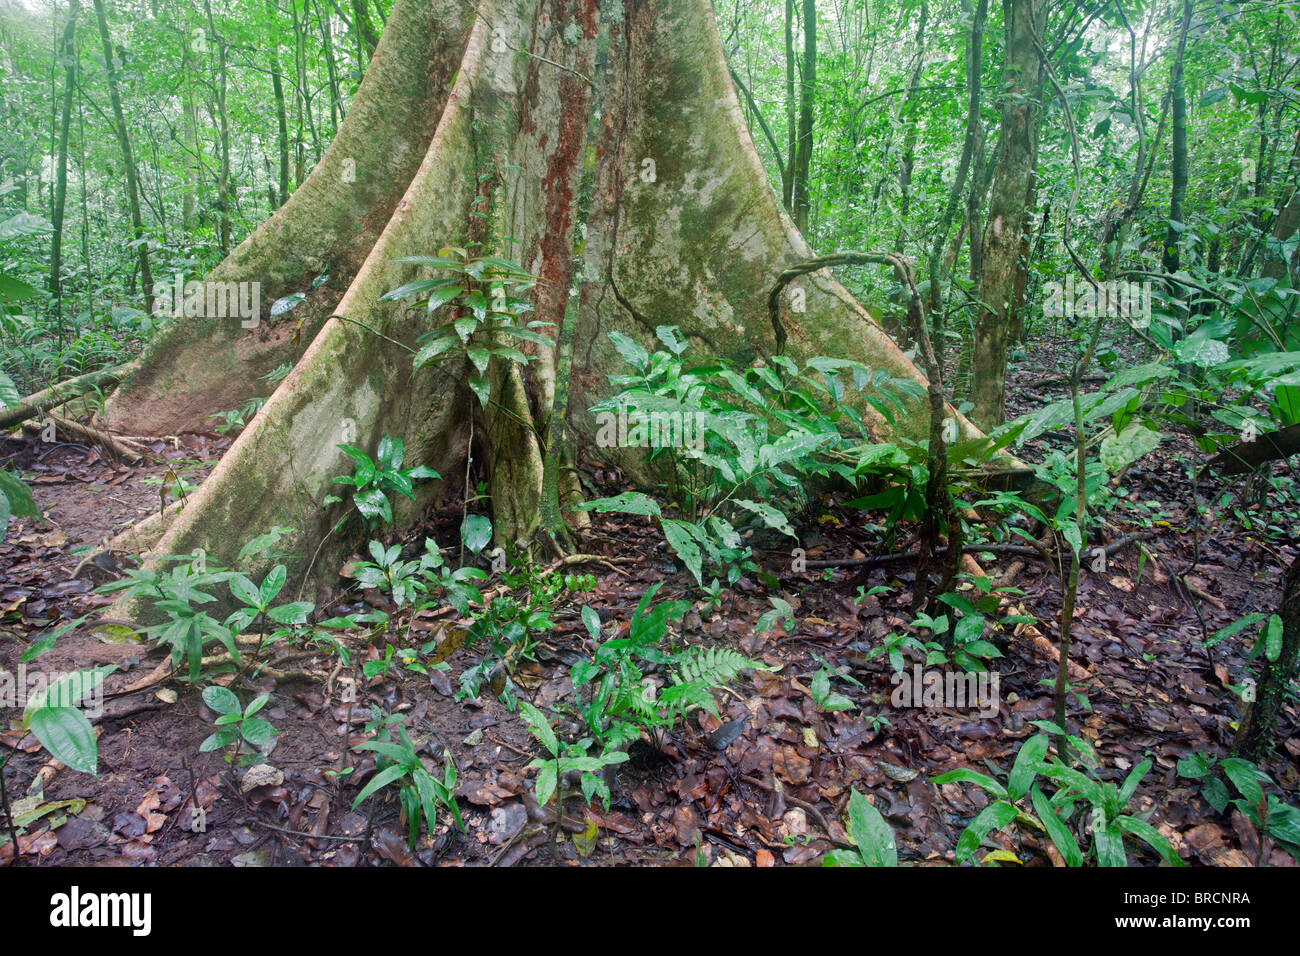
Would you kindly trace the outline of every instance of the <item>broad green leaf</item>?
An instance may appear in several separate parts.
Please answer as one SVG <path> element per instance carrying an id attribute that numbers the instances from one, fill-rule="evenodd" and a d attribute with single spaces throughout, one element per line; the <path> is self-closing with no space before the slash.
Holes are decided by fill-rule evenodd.
<path id="1" fill-rule="evenodd" d="M 1109 435 L 1101 441 L 1100 456 L 1103 465 L 1110 473 L 1115 473 L 1155 449 L 1162 438 L 1159 432 L 1142 424 L 1132 422 L 1118 434 Z"/>
<path id="2" fill-rule="evenodd" d="M 492 525 L 490 519 L 482 515 L 470 514 L 465 517 L 461 531 L 462 540 L 467 548 L 475 554 L 480 553 L 492 540 Z"/>
<path id="3" fill-rule="evenodd" d="M 97 743 L 92 725 L 84 713 L 74 707 L 41 707 L 31 714 L 29 729 L 54 757 L 69 768 L 82 771 L 97 777 Z"/>
<path id="4" fill-rule="evenodd" d="M 1036 785 L 1031 788 L 1031 799 L 1038 817 L 1068 867 L 1082 867 L 1084 862 L 1082 853 L 1073 835 L 1056 814 L 1055 809 Z"/>
<path id="5" fill-rule="evenodd" d="M 1240 758 L 1229 757 L 1221 761 L 1220 765 L 1227 776 L 1252 806 L 1258 806 L 1263 800 L 1263 792 L 1261 787 L 1257 768 L 1253 763 Z"/>
<path id="6" fill-rule="evenodd" d="M 274 318 L 291 311 L 305 300 L 306 294 L 302 292 L 296 292 L 278 299 L 272 303 L 270 310 L 270 316 Z"/>
<path id="7" fill-rule="evenodd" d="M 1049 737 L 1040 734 L 1026 740 L 1020 749 L 1014 762 L 1008 778 L 1007 795 L 1014 802 L 1019 802 L 1029 791 L 1038 772 L 1039 767 L 1049 745 Z"/>
<path id="8" fill-rule="evenodd" d="M 989 833 L 998 831 L 1009 824 L 1019 813 L 1018 808 L 1004 800 L 999 800 L 985 807 L 971 822 L 959 837 L 955 852 L 957 861 L 976 863 L 975 853 Z"/>
<path id="9" fill-rule="evenodd" d="M 1174 851 L 1165 837 L 1149 824 L 1135 817 L 1125 815 L 1118 818 L 1117 825 L 1145 842 L 1167 862 L 1176 867 L 1186 866 L 1184 862 Z"/>
<path id="10" fill-rule="evenodd" d="M 547 719 L 536 706 L 525 701 L 520 701 L 520 710 L 534 735 L 552 755 L 559 752 L 559 745 L 556 736 Z"/>
<path id="11" fill-rule="evenodd" d="M 661 524 L 668 543 L 695 578 L 698 583 L 702 583 L 702 557 L 700 549 L 692 533 L 692 528 L 685 522 L 672 519 L 662 519 Z"/>
<path id="12" fill-rule="evenodd" d="M 1264 630 L 1264 652 L 1267 659 L 1271 662 L 1276 662 L 1281 654 L 1283 635 L 1283 622 L 1279 615 L 1271 614 Z"/>
<path id="13" fill-rule="evenodd" d="M 394 765 L 376 773 L 370 780 L 354 800 L 352 805 L 354 809 L 369 796 L 384 786 L 406 775 L 407 768 L 400 765 Z"/>
<path id="14" fill-rule="evenodd" d="M 586 510 L 593 510 L 604 513 L 609 512 L 660 516 L 660 505 L 653 499 L 642 493 L 628 491 L 615 496 L 596 499 L 579 503 L 577 507 Z"/>
<path id="15" fill-rule="evenodd" d="M 960 768 L 932 778 L 932 784 L 941 785 L 954 782 L 973 783 L 998 798 L 1005 799 L 1009 796 L 1005 788 L 993 778 L 985 774 L 966 768 Z"/>
<path id="16" fill-rule="evenodd" d="M 240 726 L 241 733 L 244 739 L 258 749 L 262 749 L 272 742 L 279 732 L 265 719 L 254 717 L 243 721 Z"/>
<path id="17" fill-rule="evenodd" d="M 850 839 L 858 848 L 866 865 L 873 866 L 893 867 L 899 865 L 894 833 L 879 811 L 855 789 L 851 792 L 848 810 L 848 832 Z"/>
<path id="18" fill-rule="evenodd" d="M 259 588 L 243 574 L 236 573 L 226 582 L 233 596 L 245 605 L 251 608 L 258 608 L 264 604 Z"/>
<path id="19" fill-rule="evenodd" d="M 201 695 L 204 702 L 210 709 L 219 714 L 242 716 L 243 711 L 237 696 L 226 687 L 214 684 L 205 688 Z"/>

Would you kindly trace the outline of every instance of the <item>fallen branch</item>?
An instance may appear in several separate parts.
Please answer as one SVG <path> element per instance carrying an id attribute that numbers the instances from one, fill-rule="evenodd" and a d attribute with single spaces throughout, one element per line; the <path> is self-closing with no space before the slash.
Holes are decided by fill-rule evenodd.
<path id="1" fill-rule="evenodd" d="M 116 438 L 107 432 L 77 423 L 63 417 L 51 414 L 47 418 L 62 432 L 66 435 L 75 437 L 97 445 L 106 451 L 113 459 L 134 464 L 140 462 L 144 457 L 146 450 L 124 440 Z M 39 431 L 34 425 L 24 425 L 26 430 Z"/>
<path id="2" fill-rule="evenodd" d="M 38 417 L 95 388 L 106 389 L 114 388 L 120 382 L 125 366 L 118 366 L 113 368 L 89 373 L 64 381 L 21 399 L 17 405 L 0 411 L 0 430 L 7 430 L 32 418 Z"/>

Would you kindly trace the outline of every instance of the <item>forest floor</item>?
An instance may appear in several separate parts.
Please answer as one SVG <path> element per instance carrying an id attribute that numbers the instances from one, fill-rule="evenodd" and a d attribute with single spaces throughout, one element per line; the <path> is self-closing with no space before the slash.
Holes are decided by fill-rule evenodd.
<path id="1" fill-rule="evenodd" d="M 49 671 L 112 663 L 99 737 L 99 778 L 57 767 L 21 723 L 21 708 L 3 710 L 0 744 L 11 756 L 5 775 L 34 816 L 19 840 L 25 865 L 429 865 L 806 864 L 847 841 L 842 820 L 851 787 L 867 795 L 894 828 L 903 862 L 947 864 L 964 825 L 988 800 L 983 792 L 965 784 L 932 785 L 931 777 L 963 766 L 1004 775 L 1035 720 L 1051 719 L 1055 659 L 1008 629 L 991 637 L 1001 649 L 999 710 L 892 707 L 888 658 L 869 654 L 887 634 L 908 628 L 913 577 L 910 563 L 790 572 L 790 545 L 755 541 L 756 561 L 781 579 L 779 593 L 745 577 L 714 610 L 698 600 L 677 628 L 683 642 L 731 646 L 775 668 L 738 679 L 719 699 L 721 721 L 702 713 L 656 748 L 639 743 L 618 773 L 611 809 L 571 802 L 559 825 L 534 803 L 528 762 L 540 752 L 520 720 L 486 690 L 477 700 L 453 701 L 458 675 L 476 660 L 470 649 L 448 655 L 449 671 L 394 671 L 373 680 L 351 704 L 340 680 L 259 677 L 254 684 L 272 696 L 264 715 L 281 731 L 267 761 L 284 775 L 242 794 L 218 752 L 199 753 L 213 720 L 196 691 L 181 682 L 148 682 L 165 658 L 148 645 L 75 630 L 30 666 Z M 1200 796 L 1199 783 L 1176 776 L 1177 761 L 1190 753 L 1226 754 L 1240 705 L 1230 689 L 1247 674 L 1249 641 L 1241 634 L 1207 650 L 1204 637 L 1245 614 L 1277 610 L 1281 573 L 1300 545 L 1292 503 L 1221 507 L 1224 488 L 1202 483 L 1198 495 L 1213 504 L 1194 534 L 1189 445 L 1171 437 L 1124 476 L 1126 496 L 1108 515 L 1112 536 L 1148 530 L 1152 562 L 1125 548 L 1098 574 L 1084 563 L 1071 658 L 1090 673 L 1083 687 L 1090 709 L 1072 709 L 1072 729 L 1096 745 L 1104 779 L 1120 782 L 1147 755 L 1155 761 L 1134 802 L 1188 863 L 1296 865 L 1283 850 L 1265 846 L 1246 817 L 1218 815 Z M 7 440 L 0 444 L 0 463 L 27 474 L 47 521 L 16 520 L 0 548 L 0 667 L 15 672 L 26 644 L 60 623 L 111 603 L 93 589 L 121 573 L 113 561 L 82 562 L 86 550 L 157 506 L 166 463 L 116 467 L 95 448 Z M 371 701 L 405 714 L 410 735 L 437 761 L 449 749 L 459 770 L 463 834 L 445 816 L 410 852 L 394 798 L 377 796 L 352 809 L 359 785 L 332 773 L 352 764 Z M 581 542 L 581 551 L 627 561 L 593 566 L 598 588 L 583 600 L 623 628 L 645 589 L 661 581 L 660 600 L 697 596 L 690 574 L 678 569 L 657 528 L 638 518 L 603 514 Z M 910 535 L 863 524 L 861 512 L 813 501 L 798 529 L 809 561 L 907 551 Z M 556 613 L 556 626 L 513 677 L 525 695 L 545 706 L 569 691 L 568 666 L 590 642 L 574 607 Z M 1016 577 L 1023 608 L 1055 644 L 1061 608 L 1061 582 L 1056 570 L 1033 558 Z M 1059 373 L 1049 351 L 1014 371 L 1015 414 L 1064 395 L 1064 383 L 1034 384 Z M 1293 804 L 1300 784 L 1300 723 L 1293 703 L 1285 710 L 1277 754 L 1266 767 Z M 152 445 L 159 460 L 192 464 L 195 484 L 229 443 L 208 435 Z M 445 546 L 458 543 L 460 503 L 448 500 L 399 540 L 418 545 L 427 534 Z M 1025 865 L 1060 864 L 1051 843 L 1012 828 L 998 839 Z M 821 711 L 808 685 L 824 664 L 852 709 Z M 797 629 L 754 631 L 774 592 L 795 607 Z M 602 493 L 622 491 L 618 474 L 585 462 L 585 478 Z M 276 660 L 281 668 L 329 668 L 330 662 L 289 648 Z M 1020 450 L 1027 461 L 1069 444 L 1069 435 L 1052 433 Z M 341 579 L 329 614 L 364 608 Z M 361 659 L 380 657 L 385 638 L 364 645 L 359 634 L 352 650 Z M 420 644 L 442 624 L 417 617 L 411 631 Z M 1154 866 L 1156 855 L 1134 846 L 1129 861 Z M 994 577 L 1009 561 L 979 560 Z"/>

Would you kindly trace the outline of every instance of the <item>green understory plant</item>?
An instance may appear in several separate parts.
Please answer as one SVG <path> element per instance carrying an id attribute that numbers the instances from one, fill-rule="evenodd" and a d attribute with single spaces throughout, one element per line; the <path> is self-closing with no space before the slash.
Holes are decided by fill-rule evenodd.
<path id="1" fill-rule="evenodd" d="M 822 858 L 822 865 L 828 867 L 895 867 L 899 866 L 895 836 L 892 829 L 877 809 L 858 790 L 852 789 L 849 800 L 847 834 L 855 850 L 833 849 Z"/>
<path id="2" fill-rule="evenodd" d="M 597 795 L 602 799 L 605 809 L 609 809 L 611 794 L 606 775 L 608 768 L 627 761 L 627 753 L 615 750 L 591 756 L 580 742 L 562 745 L 545 715 L 528 701 L 520 701 L 520 712 L 529 731 L 547 752 L 548 757 L 535 759 L 528 764 L 528 768 L 538 770 L 538 775 L 535 787 L 535 797 L 539 806 L 545 806 L 556 793 L 566 775 L 575 772 L 579 774 L 581 792 L 586 803 L 590 804 Z M 563 797 L 562 791 L 557 805 L 562 805 Z"/>
<path id="3" fill-rule="evenodd" d="M 237 636 L 249 627 L 257 627 L 259 652 L 267 643 L 308 633 L 307 620 L 315 605 L 309 602 L 274 603 L 286 582 L 287 572 L 283 564 L 274 565 L 259 586 L 242 573 L 221 568 L 200 550 L 191 555 L 171 555 L 158 558 L 157 569 L 142 566 L 128 570 L 122 577 L 99 587 L 97 593 L 122 593 L 125 598 L 138 600 L 167 619 L 143 628 L 141 634 L 170 649 L 173 665 L 179 667 L 185 660 L 189 681 L 199 679 L 206 647 L 215 640 L 226 648 L 235 667 L 245 667 Z M 275 546 L 286 530 L 275 528 L 250 540 L 239 552 L 238 560 L 276 553 Z M 238 607 L 221 622 L 202 608 L 218 599 L 211 589 L 224 583 Z M 229 669 L 229 665 L 217 665 L 217 669 Z"/>
<path id="4" fill-rule="evenodd" d="M 1177 774 L 1182 778 L 1203 780 L 1201 796 L 1221 815 L 1231 806 L 1241 812 L 1264 835 L 1274 840 L 1294 858 L 1300 862 L 1300 809 L 1283 801 L 1275 794 L 1265 792 L 1264 787 L 1277 787 L 1272 778 L 1251 761 L 1237 757 L 1216 758 L 1200 752 L 1194 752 L 1180 759 L 1177 766 Z M 1261 855 L 1264 848 L 1261 841 Z"/>
<path id="5" fill-rule="evenodd" d="M 442 314 L 444 322 L 419 337 L 412 365 L 417 370 L 456 356 L 468 359 L 472 366 L 466 382 L 484 408 L 492 395 L 489 366 L 493 358 L 523 367 L 535 358 L 506 343 L 513 340 L 551 349 L 553 341 L 536 330 L 552 324 L 536 320 L 523 323 L 523 317 L 534 308 L 523 295 L 536 284 L 536 278 L 514 262 L 495 256 L 474 256 L 464 248 L 446 246 L 435 256 L 403 257 L 397 261 L 430 268 L 444 277 L 416 280 L 383 294 L 382 300 L 411 300 L 412 304 L 423 302 L 428 315 Z"/>
<path id="6" fill-rule="evenodd" d="M 124 597 L 141 599 L 167 616 L 167 620 L 144 628 L 142 634 L 170 650 L 173 666 L 179 667 L 183 659 L 188 663 L 188 680 L 199 679 L 205 645 L 213 641 L 221 642 L 237 665 L 242 665 L 239 648 L 231 629 L 201 609 L 201 605 L 216 601 L 216 596 L 203 589 L 229 580 L 231 572 L 221 570 L 189 555 L 170 555 L 158 559 L 158 564 L 172 566 L 158 571 L 143 567 L 131 569 L 119 579 L 98 587 L 98 593 L 124 592 Z"/>
<path id="7" fill-rule="evenodd" d="M 30 489 L 17 474 L 0 468 L 0 540 L 3 540 L 7 533 L 11 516 L 41 518 L 42 514 L 32 496 Z"/>
<path id="8" fill-rule="evenodd" d="M 215 413 L 208 417 L 219 420 L 216 430 L 221 435 L 238 435 L 246 425 L 260 410 L 267 400 L 266 398 L 256 397 L 249 399 L 241 408 Z"/>
<path id="9" fill-rule="evenodd" d="M 31 696 L 24 707 L 23 729 L 29 730 L 54 758 L 70 768 L 97 776 L 98 742 L 89 718 L 78 705 L 88 696 L 95 693 L 107 675 L 115 671 L 118 665 L 106 665 L 100 667 L 81 669 L 57 678 L 47 687 Z"/>
<path id="10" fill-rule="evenodd" d="M 656 746 L 680 723 L 690 709 L 701 709 L 718 716 L 713 693 L 746 669 L 771 670 L 768 666 L 723 647 L 664 650 L 669 621 L 679 620 L 689 607 L 689 602 L 673 601 L 650 605 L 663 582 L 659 582 L 645 592 L 632 616 L 627 636 L 601 642 L 600 616 L 591 607 L 583 607 L 582 618 L 595 647 L 591 659 L 573 664 L 570 678 L 579 700 L 578 708 L 591 742 L 599 746 L 602 755 L 625 747 L 644 734 Z"/>
<path id="11" fill-rule="evenodd" d="M 288 627 L 304 625 L 315 605 L 310 602 L 294 602 L 277 605 L 273 603 L 283 588 L 287 578 L 286 565 L 276 564 L 259 585 L 255 585 L 246 575 L 232 571 L 227 581 L 231 594 L 243 605 L 226 618 L 225 626 L 236 633 L 240 633 L 255 625 L 259 636 L 259 649 L 266 644 L 268 636 L 268 623 Z"/>
<path id="12" fill-rule="evenodd" d="M 731 586 L 746 572 L 756 572 L 750 549 L 737 526 L 743 517 L 798 541 L 788 516 L 807 502 L 804 485 L 815 477 L 854 480 L 850 446 L 871 436 L 861 410 L 845 400 L 846 386 L 841 377 L 847 375 L 865 403 L 892 423 L 906 396 L 917 397 L 919 387 L 849 361 L 822 357 L 808 359 L 803 370 L 785 355 L 773 356 L 771 362 L 739 371 L 717 357 L 692 362 L 683 357 L 689 345 L 675 326 L 659 326 L 655 333 L 664 348 L 651 353 L 625 334 L 611 333 L 611 340 L 633 373 L 609 377 L 619 393 L 589 409 L 601 424 L 598 444 L 644 447 L 651 462 L 661 462 L 667 483 L 666 498 L 676 506 L 681 517 L 667 517 L 657 500 L 636 491 L 582 503 L 582 508 L 655 517 L 669 545 L 702 587 L 704 567 L 715 567 Z"/>
<path id="13" fill-rule="evenodd" d="M 363 451 L 347 444 L 337 446 L 355 461 L 354 474 L 337 476 L 333 479 L 336 483 L 353 486 L 352 503 L 368 523 L 379 521 L 391 525 L 393 518 L 389 493 L 395 492 L 413 500 L 414 482 L 420 479 L 437 479 L 441 476 L 435 471 L 423 465 L 403 468 L 404 446 L 401 438 L 384 435 L 380 442 L 374 460 Z"/>
<path id="14" fill-rule="evenodd" d="M 444 762 L 439 777 L 425 767 L 400 718 L 393 715 L 376 715 L 377 730 L 376 737 L 355 745 L 353 750 L 374 752 L 376 756 L 376 771 L 354 800 L 353 809 L 359 806 L 365 799 L 386 786 L 396 786 L 402 811 L 408 827 L 408 844 L 413 850 L 417 842 L 422 817 L 428 834 L 433 835 L 439 808 L 450 810 L 459 829 L 464 832 L 464 824 L 455 795 L 458 773 L 450 751 L 444 751 Z M 390 728 L 395 726 L 397 737 L 394 741 Z"/>
<path id="15" fill-rule="evenodd" d="M 507 593 L 495 596 L 479 610 L 470 612 L 466 646 L 481 646 L 485 650 L 480 661 L 462 671 L 456 700 L 476 697 L 485 682 L 491 683 L 502 701 L 513 711 L 518 695 L 511 675 L 519 662 L 533 659 L 537 639 L 554 627 L 553 615 L 557 610 L 574 602 L 578 595 L 595 589 L 594 575 L 575 575 L 559 572 L 545 573 L 524 554 L 508 547 L 505 556 L 509 566 L 500 576 Z M 481 549 L 491 540 L 490 525 L 484 530 L 480 524 L 478 531 L 471 527 L 464 538 L 467 547 Z"/>
<path id="16" fill-rule="evenodd" d="M 203 702 L 218 715 L 215 720 L 216 730 L 198 746 L 201 753 L 225 747 L 232 748 L 224 759 L 233 766 L 237 760 L 243 765 L 259 764 L 264 758 L 262 752 L 272 743 L 279 732 L 269 721 L 256 715 L 268 703 L 270 695 L 266 693 L 256 696 L 246 707 L 242 707 L 237 696 L 227 688 L 214 684 L 205 688 L 202 693 Z M 238 756 L 242 740 L 259 752 L 246 754 L 241 760 Z"/>
<path id="17" fill-rule="evenodd" d="M 1172 866 L 1184 865 L 1165 838 L 1141 817 L 1127 812 L 1127 807 L 1152 764 L 1148 759 L 1133 767 L 1121 786 L 1101 781 L 1054 758 L 1046 759 L 1050 734 L 1065 736 L 1058 726 L 1044 720 L 1034 724 L 1046 732 L 1029 738 L 1020 747 L 1005 784 L 981 772 L 963 768 L 932 778 L 936 786 L 954 782 L 974 783 L 994 799 L 972 819 L 959 838 L 956 850 L 957 863 L 1020 862 L 1011 851 L 996 849 L 979 860 L 977 854 L 988 835 L 1015 823 L 1046 833 L 1068 867 L 1083 866 L 1088 859 L 1103 867 L 1126 866 L 1125 836 L 1140 839 Z M 1096 767 L 1095 756 L 1087 742 L 1073 736 L 1066 738 L 1074 751 L 1086 758 L 1085 766 Z M 1050 798 L 1038 784 L 1039 777 L 1059 785 Z M 1079 832 L 1091 834 L 1086 854 L 1080 847 Z M 1092 810 L 1086 820 L 1082 809 Z"/>

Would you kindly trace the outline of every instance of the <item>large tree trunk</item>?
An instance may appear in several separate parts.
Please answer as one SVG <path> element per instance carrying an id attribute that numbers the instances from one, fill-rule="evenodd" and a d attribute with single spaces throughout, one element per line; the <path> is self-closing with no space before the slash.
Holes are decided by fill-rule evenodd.
<path id="1" fill-rule="evenodd" d="M 211 413 L 237 408 L 251 397 L 267 395 L 268 386 L 258 379 L 283 363 L 294 363 L 303 350 L 293 342 L 297 321 L 304 321 L 300 339 L 305 347 L 331 314 L 384 229 L 427 151 L 462 53 L 473 10 L 458 0 L 400 3 L 339 134 L 306 181 L 280 209 L 231 253 L 207 278 L 212 281 L 257 282 L 260 286 L 260 325 L 247 330 L 239 317 L 175 317 L 149 344 L 131 377 L 106 406 L 108 427 L 132 434 L 162 434 L 211 429 Z M 276 321 L 269 316 L 271 302 L 289 293 L 309 290 L 314 277 L 328 273 L 329 277 L 297 310 Z"/>
<path id="2" fill-rule="evenodd" d="M 246 539 L 275 524 L 291 529 L 292 575 L 305 579 L 336 572 L 339 555 L 358 542 L 347 530 L 328 536 L 349 505 L 321 503 L 352 465 L 336 445 L 347 440 L 372 452 L 384 433 L 404 439 L 408 464 L 422 463 L 459 482 L 473 431 L 474 461 L 486 468 L 497 534 L 511 541 L 537 532 L 543 473 L 560 437 L 572 449 L 594 448 L 599 422 L 586 410 L 609 394 L 608 373 L 624 369 L 608 333 L 619 331 L 649 343 L 657 325 L 679 325 L 698 351 L 748 365 L 780 350 L 766 302 L 780 272 L 810 257 L 806 246 L 775 200 L 746 128 L 707 0 L 648 0 L 633 4 L 587 0 L 494 0 L 473 17 L 449 0 L 398 0 L 363 88 L 320 167 L 299 193 L 219 269 L 222 275 L 286 276 L 306 277 L 304 257 L 354 254 L 382 227 L 340 301 L 320 308 L 343 317 L 326 320 L 290 373 L 167 530 L 156 553 L 205 552 L 230 561 Z M 417 267 L 397 260 L 475 241 L 512 257 L 540 279 L 532 295 L 537 317 L 573 343 L 570 371 L 547 348 L 523 371 L 513 364 L 491 370 L 493 404 L 485 416 L 467 391 L 465 368 L 448 363 L 413 372 L 408 346 L 431 325 L 424 311 L 379 298 L 420 274 Z M 151 412 L 142 395 L 153 394 L 173 411 L 152 425 L 190 426 L 238 397 L 221 380 L 238 379 L 247 395 L 255 376 L 292 349 L 273 349 L 260 336 L 287 339 L 286 327 L 242 331 L 236 320 L 193 328 L 185 320 L 170 327 L 166 347 L 152 351 L 109 416 L 120 424 Z M 779 319 L 786 351 L 797 359 L 820 355 L 854 358 L 897 376 L 924 380 L 895 344 L 832 276 L 819 271 L 796 281 L 801 293 Z M 332 173 L 349 154 L 383 162 L 385 142 L 411 136 L 421 112 L 438 124 L 390 217 L 381 192 L 355 193 L 346 210 Z M 396 522 L 408 520 L 442 489 L 433 482 L 397 503 Z M 918 401 L 897 427 L 918 440 L 927 436 L 928 409 Z M 637 473 L 639 449 L 600 449 L 602 459 Z M 413 72 L 442 82 L 426 86 L 420 104 L 401 81 Z M 950 409 L 965 435 L 973 428 Z"/>

